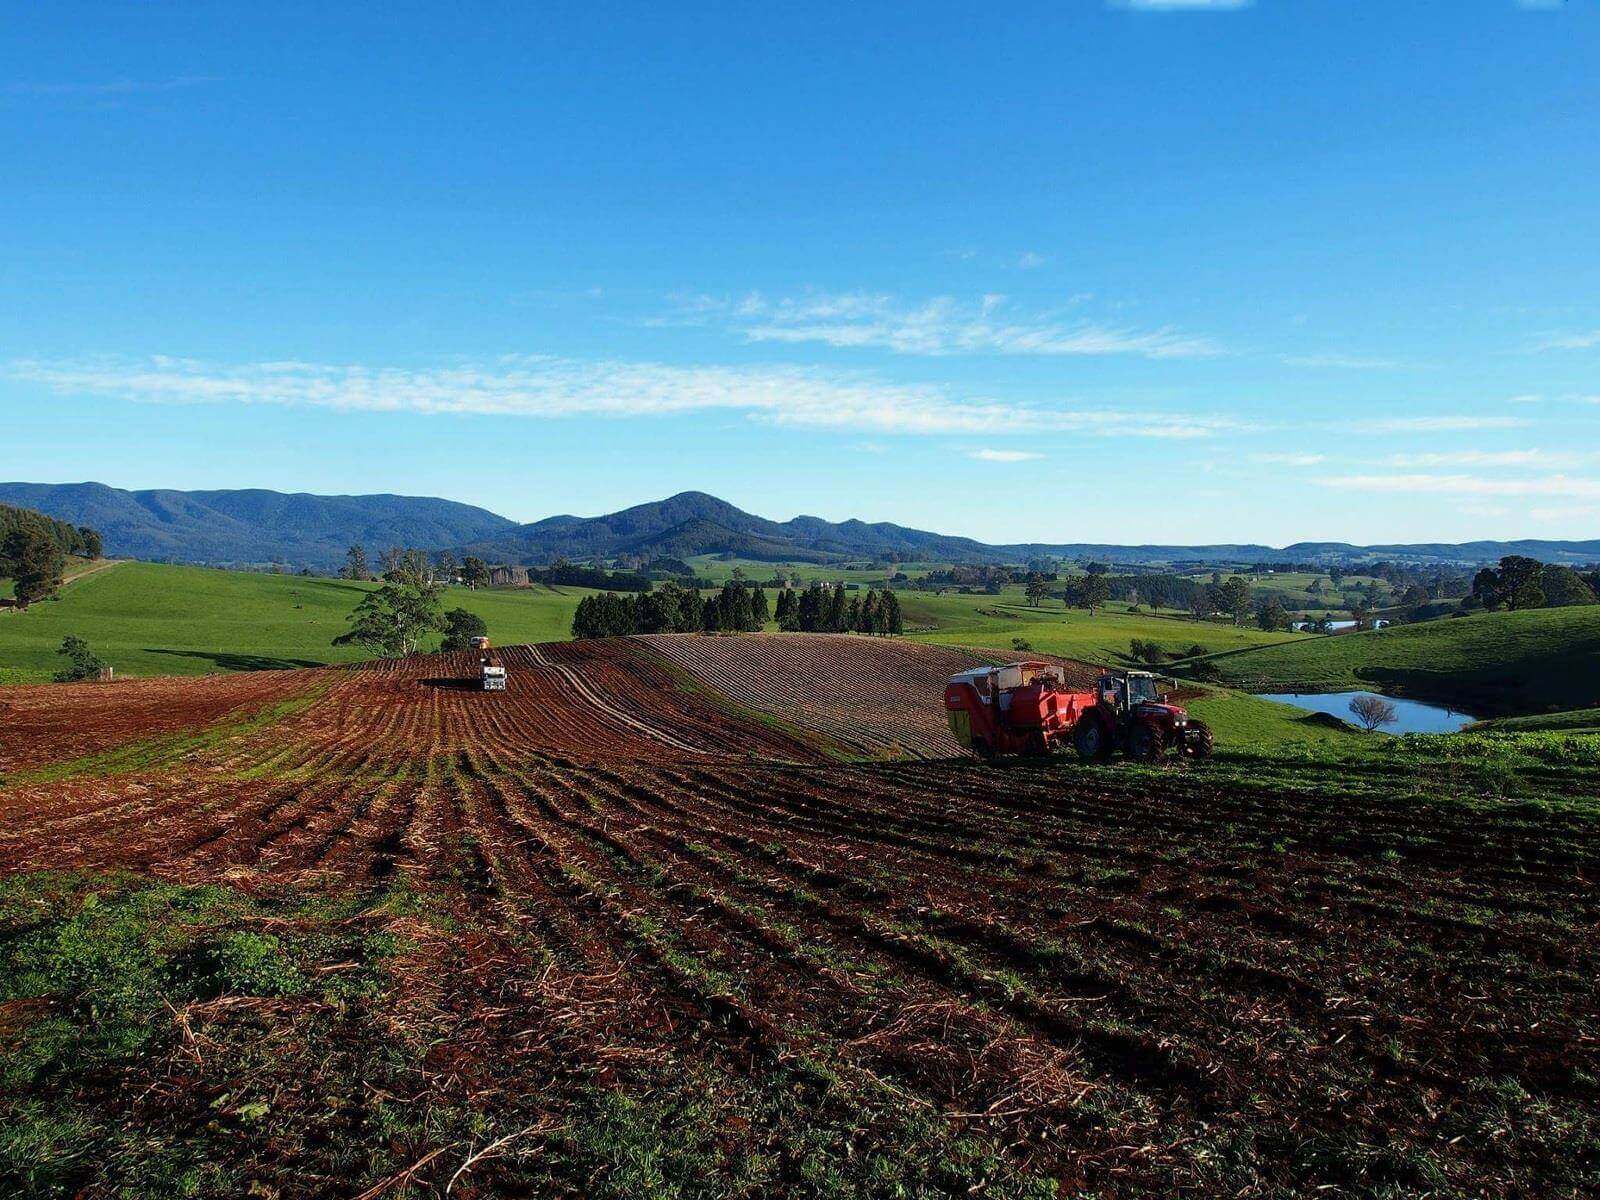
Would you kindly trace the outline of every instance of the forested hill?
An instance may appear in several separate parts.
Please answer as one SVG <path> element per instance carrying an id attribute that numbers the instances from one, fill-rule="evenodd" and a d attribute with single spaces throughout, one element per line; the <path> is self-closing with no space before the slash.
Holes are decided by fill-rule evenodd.
<path id="1" fill-rule="evenodd" d="M 880 557 L 893 553 L 904 559 L 974 562 L 995 560 L 996 549 L 967 538 L 951 537 L 886 523 L 868 523 L 853 519 L 838 523 L 804 515 L 782 522 L 755 516 L 704 492 L 687 492 L 599 517 L 556 516 L 512 529 L 468 548 L 469 552 L 517 562 L 623 554 L 678 557 L 727 552 L 761 560 L 826 562 L 845 557 Z"/>
<path id="2" fill-rule="evenodd" d="M 1040 543 L 993 545 L 884 522 L 830 521 L 807 515 L 779 521 L 756 516 L 705 492 L 692 491 L 596 517 L 561 515 L 522 525 L 478 507 L 435 498 L 389 495 L 323 496 L 259 490 L 201 491 L 127 491 L 96 483 L 62 484 L 0 483 L 0 503 L 18 504 L 103 533 L 108 555 L 224 565 L 259 565 L 276 562 L 325 570 L 339 564 L 351 543 L 363 543 L 371 555 L 390 545 L 475 554 L 491 561 L 525 565 L 623 555 L 682 558 L 721 552 L 764 561 L 831 562 L 852 559 L 1020 564 L 1039 556 L 1134 565 L 1401 561 L 1477 565 L 1516 553 L 1553 563 L 1579 565 L 1600 561 L 1600 539 L 1579 542 L 1523 541 L 1366 545 L 1310 541 L 1279 548 L 1256 544 L 1126 545 L 1099 543 Z"/>
<path id="3" fill-rule="evenodd" d="M 258 565 L 279 560 L 297 567 L 331 568 L 340 562 L 351 543 L 363 543 L 370 549 L 395 545 L 433 549 L 452 547 L 516 527 L 514 523 L 483 509 L 443 499 L 394 495 L 330 496 L 282 493 L 261 489 L 208 491 L 124 490 L 97 483 L 59 484 L 2 483 L 0 502 L 25 506 L 74 524 L 93 526 L 102 533 L 107 555 L 226 565 Z"/>

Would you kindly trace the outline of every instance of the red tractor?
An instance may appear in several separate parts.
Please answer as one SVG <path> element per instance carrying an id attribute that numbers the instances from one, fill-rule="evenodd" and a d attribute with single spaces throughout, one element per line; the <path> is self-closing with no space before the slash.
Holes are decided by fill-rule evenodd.
<path id="1" fill-rule="evenodd" d="M 1172 751 L 1193 758 L 1209 758 L 1214 750 L 1214 734 L 1204 722 L 1189 717 L 1186 709 L 1163 698 L 1156 675 L 1141 671 L 1104 672 L 1097 683 L 1096 704 L 1079 720 L 1074 733 L 1074 746 L 1082 761 L 1106 760 L 1119 748 L 1130 758 L 1158 761 Z"/>
<path id="2" fill-rule="evenodd" d="M 1028 661 L 1003 666 L 973 669 L 950 677 L 944 697 L 952 734 L 982 758 L 1013 754 L 1046 755 L 1070 742 L 1084 761 L 1104 760 L 1120 749 L 1130 757 L 1155 760 L 1174 750 L 1195 758 L 1209 757 L 1213 748 L 1213 734 L 1203 722 L 1190 719 L 1185 709 L 1161 699 L 1155 675 L 1147 672 L 1109 672 L 1101 676 L 1094 692 L 1067 691 L 1059 670 L 1046 662 Z"/>

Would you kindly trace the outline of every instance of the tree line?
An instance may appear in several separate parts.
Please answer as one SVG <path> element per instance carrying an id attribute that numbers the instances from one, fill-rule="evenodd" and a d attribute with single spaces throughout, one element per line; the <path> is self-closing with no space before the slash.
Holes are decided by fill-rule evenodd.
<path id="1" fill-rule="evenodd" d="M 1561 564 L 1546 564 L 1526 556 L 1507 556 L 1500 559 L 1498 566 L 1482 568 L 1473 579 L 1469 607 L 1512 610 L 1594 604 L 1600 596 L 1600 565 L 1582 572 Z"/>
<path id="2" fill-rule="evenodd" d="M 641 633 L 692 632 L 754 632 L 773 619 L 786 631 L 849 632 L 888 635 L 903 633 L 903 621 L 898 600 L 889 589 L 848 596 L 845 586 L 816 582 L 800 592 L 784 587 L 771 605 L 763 586 L 732 579 L 717 592 L 705 597 L 670 580 L 651 591 L 637 594 L 606 593 L 581 599 L 574 615 L 571 632 L 575 638 L 613 637 Z"/>
<path id="3" fill-rule="evenodd" d="M 64 578 L 66 558 L 69 554 L 91 559 L 100 557 L 103 552 L 102 536 L 91 527 L 72 525 L 31 510 L 0 504 L 0 578 L 12 580 L 16 608 L 25 609 L 32 603 L 52 596 L 59 590 Z"/>
<path id="4" fill-rule="evenodd" d="M 844 584 L 827 584 L 817 580 L 801 592 L 785 588 L 778 596 L 774 614 L 780 628 L 787 631 L 814 632 L 853 632 L 886 636 L 902 634 L 903 618 L 898 598 L 892 590 L 870 590 L 864 595 L 848 595 Z"/>
<path id="5" fill-rule="evenodd" d="M 605 593 L 580 600 L 573 617 L 572 634 L 576 639 L 621 636 L 638 633 L 759 631 L 772 615 L 764 588 L 732 580 L 717 593 L 705 597 L 670 580 L 652 591 L 634 594 Z"/>

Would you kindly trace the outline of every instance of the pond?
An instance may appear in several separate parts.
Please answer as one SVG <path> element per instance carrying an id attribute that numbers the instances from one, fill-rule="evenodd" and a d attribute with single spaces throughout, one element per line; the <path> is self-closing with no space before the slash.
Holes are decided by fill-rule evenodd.
<path id="1" fill-rule="evenodd" d="M 1381 727 L 1385 733 L 1454 733 L 1478 718 L 1438 705 L 1392 697 L 1382 697 L 1395 707 L 1397 722 Z M 1359 724 L 1349 707 L 1351 700 L 1360 696 L 1374 696 L 1373 692 L 1347 691 L 1348 692 L 1260 694 L 1258 698 L 1292 705 L 1307 711 L 1330 714 L 1354 724 Z"/>

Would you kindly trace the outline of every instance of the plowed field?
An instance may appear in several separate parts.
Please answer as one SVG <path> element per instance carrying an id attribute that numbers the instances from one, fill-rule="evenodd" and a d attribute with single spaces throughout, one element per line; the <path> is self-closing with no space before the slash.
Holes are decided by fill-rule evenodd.
<path id="1" fill-rule="evenodd" d="M 962 751 L 950 733 L 940 698 L 947 678 L 958 672 L 1003 659 L 952 647 L 844 635 L 780 634 L 776 635 L 658 635 L 638 639 L 706 687 L 754 709 L 807 730 L 856 755 L 899 757 L 946 757 Z M 1099 669 L 1084 663 L 1042 656 L 1061 665 L 1069 688 L 1092 690 Z"/>
<path id="2" fill-rule="evenodd" d="M 77 720 L 120 731 L 115 689 L 15 690 L 0 752 L 31 768 L 0 788 L 0 980 L 14 966 L 0 1009 L 0 1128 L 0 1193 L 82 1196 L 197 1194 L 297 1196 L 695 1196 L 1586 1195 L 1600 1178 L 1600 896 L 1594 819 L 1573 810 L 1356 799 L 1211 782 L 1205 768 L 1158 772 L 1029 763 L 990 769 L 964 759 L 836 762 L 839 747 L 937 756 L 939 685 L 969 660 L 953 651 L 852 639 L 669 639 L 513 648 L 505 695 L 459 687 L 472 661 L 440 655 L 358 669 L 247 676 L 250 706 L 190 709 L 191 732 L 135 757 L 76 736 Z M 84 1048 L 148 975 L 156 991 L 132 1041 Z M 119 949 L 114 970 L 81 946 L 96 928 Z"/>

